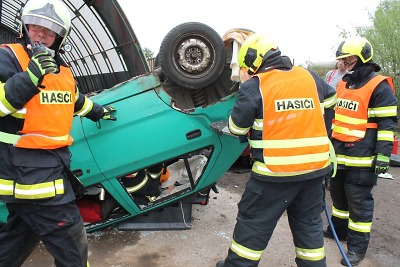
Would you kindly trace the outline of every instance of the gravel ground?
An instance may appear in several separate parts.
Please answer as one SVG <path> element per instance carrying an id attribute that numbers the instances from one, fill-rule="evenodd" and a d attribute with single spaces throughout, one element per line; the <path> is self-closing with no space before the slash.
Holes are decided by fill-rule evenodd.
<path id="1" fill-rule="evenodd" d="M 201 267 L 214 267 L 216 262 L 226 256 L 235 222 L 238 203 L 249 175 L 248 169 L 235 164 L 221 179 L 218 184 L 219 194 L 211 192 L 209 204 L 203 206 L 198 204 L 192 205 L 192 217 L 190 230 L 134 231 L 120 231 L 115 229 L 89 234 L 90 267 L 120 267 L 124 266 L 151 267 L 178 267 L 182 266 Z M 400 213 L 398 204 L 400 200 L 400 168 L 392 167 L 389 172 L 395 179 L 379 179 L 378 186 L 374 188 L 375 204 L 375 213 L 370 245 L 365 260 L 357 266 L 363 267 L 400 266 Z M 263 267 L 290 266 L 295 266 L 292 239 L 287 220 L 287 216 L 283 215 L 279 222 L 259 266 Z M 33 267 L 54 266 L 52 258 L 41 244 L 22 267 Z M 340 267 L 341 255 L 335 241 L 325 238 L 325 246 L 327 257 L 327 267 Z M 326 215 L 322 213 L 325 226 L 327 226 Z M 330 208 L 330 199 L 328 195 L 327 202 Z M 342 242 L 342 246 L 346 249 L 346 244 Z"/>

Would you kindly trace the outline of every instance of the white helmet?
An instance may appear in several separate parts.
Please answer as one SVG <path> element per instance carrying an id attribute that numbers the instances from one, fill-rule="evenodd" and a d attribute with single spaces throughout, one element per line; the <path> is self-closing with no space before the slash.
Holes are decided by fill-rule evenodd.
<path id="1" fill-rule="evenodd" d="M 33 24 L 38 25 L 44 27 L 53 31 L 61 37 L 56 38 L 55 44 L 57 46 L 52 49 L 59 49 L 63 46 L 70 31 L 71 25 L 71 18 L 70 13 L 68 9 L 61 1 L 57 0 L 29 0 L 26 4 L 22 11 L 21 18 L 21 23 L 26 25 Z M 20 32 L 21 38 L 24 32 L 22 24 L 20 28 Z"/>

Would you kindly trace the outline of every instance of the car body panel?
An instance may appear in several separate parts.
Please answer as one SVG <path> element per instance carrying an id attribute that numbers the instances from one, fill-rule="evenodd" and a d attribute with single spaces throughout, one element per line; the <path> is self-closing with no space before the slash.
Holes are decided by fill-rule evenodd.
<path id="1" fill-rule="evenodd" d="M 70 148 L 72 154 L 71 161 L 71 170 L 75 172 L 85 186 L 101 185 L 107 193 L 113 196 L 127 213 L 108 222 L 104 221 L 96 224 L 89 230 L 93 231 L 164 206 L 212 186 L 217 182 L 245 148 L 245 144 L 241 144 L 237 137 L 220 134 L 212 130 L 210 126 L 214 122 L 226 120 L 236 99 L 236 92 L 209 106 L 196 108 L 187 112 L 172 107 L 173 102 L 154 75 L 142 75 L 104 91 L 90 98 L 101 105 L 113 105 L 117 109 L 116 113 L 117 121 L 103 121 L 96 123 L 85 118 L 75 117 L 71 134 L 74 139 L 74 143 Z M 131 196 L 117 178 L 159 163 L 163 162 L 210 147 L 212 151 L 202 174 L 193 184 L 175 196 L 145 208 L 141 208 L 133 201 Z M 4 222 L 7 214 L 3 205 L 0 209 L 0 220 Z M 199 133 L 191 136 L 190 133 Z"/>
<path id="2" fill-rule="evenodd" d="M 94 122 L 86 118 L 74 117 L 71 134 L 75 142 L 70 146 L 71 154 L 71 169 L 89 191 L 78 197 L 77 202 L 96 198 L 95 203 L 101 205 L 110 199 L 116 201 L 116 207 L 107 215 L 98 220 L 86 223 L 86 231 L 92 232 L 171 205 L 210 190 L 241 154 L 247 145 L 240 142 L 238 137 L 223 133 L 214 127 L 215 123 L 226 122 L 236 100 L 239 84 L 230 81 L 229 61 L 213 84 L 199 91 L 192 91 L 170 83 L 162 74 L 160 68 L 150 72 L 138 42 L 124 14 L 115 0 L 105 1 L 92 1 L 88 7 L 85 0 L 63 0 L 70 9 L 72 14 L 85 13 L 93 23 L 87 28 L 83 26 L 86 22 L 80 17 L 73 20 L 75 27 L 69 38 L 72 43 L 77 45 L 76 50 L 65 56 L 70 65 L 79 85 L 91 100 L 101 105 L 111 105 L 116 108 L 115 115 L 118 121 L 104 121 Z M 162 188 L 162 193 L 155 199 L 145 202 L 138 196 L 133 194 L 124 183 L 124 179 L 128 176 L 158 165 L 164 165 L 171 170 L 179 166 Z M 2 14 L 17 14 L 18 10 L 26 1 L 3 0 Z M 100 27 L 106 32 L 107 42 L 103 42 L 95 36 L 87 34 Z M 6 222 L 8 213 L 6 205 L 0 202 L 0 223 Z M 6 23 L 0 25 L 1 32 L 18 35 L 18 31 Z M 122 52 L 107 58 L 108 49 Z M 80 11 L 76 10 L 77 2 L 83 7 Z M 89 42 L 97 49 L 90 51 Z M 104 47 L 105 43 L 111 44 L 112 48 Z M 124 29 L 117 27 L 121 22 Z M 202 100 L 196 102 L 195 98 Z"/>

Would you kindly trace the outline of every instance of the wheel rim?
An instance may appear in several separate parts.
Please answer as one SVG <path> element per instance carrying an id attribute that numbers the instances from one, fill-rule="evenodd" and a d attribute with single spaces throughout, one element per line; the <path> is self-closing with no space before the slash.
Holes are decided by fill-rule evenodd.
<path id="1" fill-rule="evenodd" d="M 182 38 L 177 42 L 175 55 L 176 55 L 174 62 L 175 67 L 183 76 L 193 78 L 198 78 L 206 76 L 212 69 L 212 67 L 214 64 L 214 60 L 215 54 L 214 49 L 210 42 L 202 36 L 195 36 L 191 35 Z"/>

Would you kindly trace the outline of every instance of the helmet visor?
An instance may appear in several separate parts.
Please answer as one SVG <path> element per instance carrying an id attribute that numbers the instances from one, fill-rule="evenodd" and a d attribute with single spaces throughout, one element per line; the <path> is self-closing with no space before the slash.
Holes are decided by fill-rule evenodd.
<path id="1" fill-rule="evenodd" d="M 54 32 L 58 34 L 59 36 L 64 37 L 66 36 L 67 32 L 65 28 L 59 24 L 45 18 L 38 16 L 34 16 L 29 14 L 22 17 L 23 24 L 27 25 L 32 24 L 41 26 L 53 31 Z"/>

